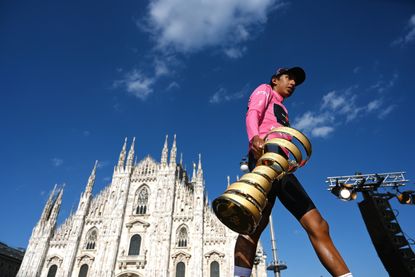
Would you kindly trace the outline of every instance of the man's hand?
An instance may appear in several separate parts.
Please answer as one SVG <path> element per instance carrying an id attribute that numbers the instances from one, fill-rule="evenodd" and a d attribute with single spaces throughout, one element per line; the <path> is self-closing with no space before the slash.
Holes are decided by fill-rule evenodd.
<path id="1" fill-rule="evenodd" d="M 265 141 L 257 135 L 253 137 L 252 142 L 252 148 L 255 159 L 259 159 L 263 153 L 263 149 L 264 147 Z"/>

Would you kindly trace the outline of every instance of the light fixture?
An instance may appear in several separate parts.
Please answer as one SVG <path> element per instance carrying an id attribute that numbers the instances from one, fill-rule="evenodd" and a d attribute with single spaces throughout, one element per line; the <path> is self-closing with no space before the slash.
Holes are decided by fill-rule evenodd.
<path id="1" fill-rule="evenodd" d="M 248 161 L 246 156 L 244 156 L 241 161 L 240 164 L 240 170 L 245 173 L 249 172 L 249 170 Z"/>
<path id="2" fill-rule="evenodd" d="M 352 184 L 336 184 L 336 186 L 331 189 L 331 192 L 337 197 L 341 200 L 345 201 L 349 201 L 354 200 L 357 198 L 357 193 Z"/>
<path id="3" fill-rule="evenodd" d="M 398 200 L 401 204 L 404 204 L 415 205 L 415 196 L 414 191 L 404 191 L 396 196 Z"/>

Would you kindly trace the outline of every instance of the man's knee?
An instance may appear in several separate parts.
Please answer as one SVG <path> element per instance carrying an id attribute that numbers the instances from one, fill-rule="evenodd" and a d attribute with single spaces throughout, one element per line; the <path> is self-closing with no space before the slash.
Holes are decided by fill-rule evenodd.
<path id="1" fill-rule="evenodd" d="M 329 225 L 327 221 L 321 216 L 317 209 L 313 209 L 304 215 L 300 220 L 300 222 L 309 235 L 316 236 L 329 234 Z"/>
<path id="2" fill-rule="evenodd" d="M 259 221 L 258 225 L 253 233 L 249 236 L 258 241 L 262 233 L 265 229 L 267 226 L 269 222 L 269 216 L 271 215 L 271 211 L 273 207 L 274 203 L 268 203 L 264 210 L 263 210 L 260 221 Z"/>
<path id="3" fill-rule="evenodd" d="M 316 228 L 315 226 L 316 232 L 317 232 L 321 234 L 328 234 L 329 232 L 329 225 L 327 221 L 324 219 L 322 218 L 316 222 Z"/>
<path id="4" fill-rule="evenodd" d="M 256 248 L 258 241 L 255 237 L 253 237 L 250 235 L 244 235 L 240 234 L 237 239 L 235 247 L 241 249 L 245 249 Z"/>

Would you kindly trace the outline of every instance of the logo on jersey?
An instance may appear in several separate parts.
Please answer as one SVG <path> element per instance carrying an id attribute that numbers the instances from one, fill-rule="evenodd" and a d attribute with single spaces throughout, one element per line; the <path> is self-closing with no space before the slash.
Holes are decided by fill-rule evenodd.
<path id="1" fill-rule="evenodd" d="M 284 126 L 289 127 L 290 127 L 290 122 L 289 124 L 288 116 L 284 109 L 279 105 L 278 104 L 274 104 L 274 114 L 277 120 L 277 122 Z"/>

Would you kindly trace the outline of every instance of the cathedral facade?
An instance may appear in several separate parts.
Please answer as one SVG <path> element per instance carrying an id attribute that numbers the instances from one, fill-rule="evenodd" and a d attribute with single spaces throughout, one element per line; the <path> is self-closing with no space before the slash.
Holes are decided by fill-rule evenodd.
<path id="1" fill-rule="evenodd" d="M 193 165 L 192 177 L 188 175 L 181 162 L 176 163 L 176 136 L 174 140 L 169 155 L 167 136 L 159 162 L 148 156 L 136 164 L 135 160 L 134 139 L 127 154 L 127 138 L 124 143 L 117 164 L 115 165 L 111 183 L 94 197 L 92 193 L 97 167 L 96 163 L 88 180 L 85 190 L 81 195 L 77 209 L 59 226 L 55 226 L 63 195 L 63 188 L 54 188 L 47 201 L 39 221 L 34 228 L 21 266 L 17 277 L 84 277 L 88 276 L 111 277 L 220 277 L 233 276 L 234 247 L 237 234 L 227 228 L 217 219 L 208 203 L 205 191 L 205 184 L 200 156 L 198 165 Z M 265 255 L 260 245 L 257 251 L 257 257 L 252 276 L 266 277 Z"/>

